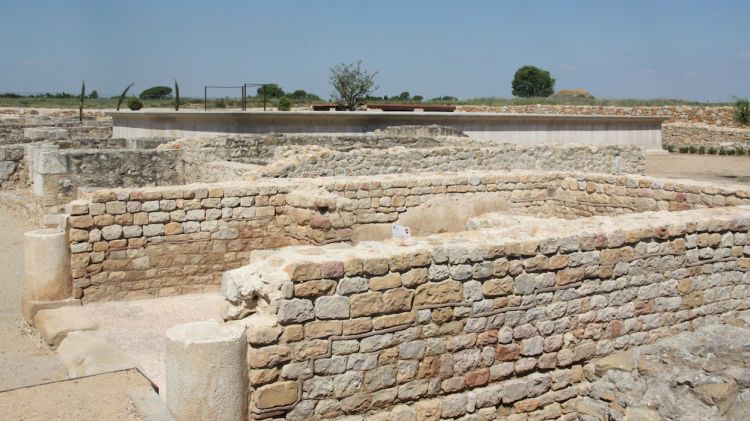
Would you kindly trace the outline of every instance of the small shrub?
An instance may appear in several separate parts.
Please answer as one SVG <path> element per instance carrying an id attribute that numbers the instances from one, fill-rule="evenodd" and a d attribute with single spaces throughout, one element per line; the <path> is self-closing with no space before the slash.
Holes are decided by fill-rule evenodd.
<path id="1" fill-rule="evenodd" d="M 143 108 L 143 103 L 137 98 L 130 98 L 127 103 L 128 108 L 133 111 L 135 111 L 139 110 Z"/>
<path id="2" fill-rule="evenodd" d="M 665 148 L 668 152 L 673 153 L 675 149 L 676 148 L 672 145 L 667 145 Z"/>
<path id="3" fill-rule="evenodd" d="M 701 146 L 699 147 L 697 152 L 702 155 L 706 153 L 706 148 L 703 146 Z"/>
<path id="4" fill-rule="evenodd" d="M 689 146 L 688 151 L 689 153 L 693 154 L 697 153 L 698 149 L 694 146 L 690 145 L 692 146 Z"/>
<path id="5" fill-rule="evenodd" d="M 688 153 L 688 148 L 686 147 L 680 147 L 679 149 L 679 153 L 685 154 Z"/>
<path id="6" fill-rule="evenodd" d="M 736 149 L 736 151 L 737 155 L 742 156 L 746 155 L 747 151 L 743 147 L 739 146 Z"/>
<path id="7" fill-rule="evenodd" d="M 220 98 L 215 101 L 215 106 L 218 108 L 226 108 L 226 103 L 224 99 Z"/>
<path id="8" fill-rule="evenodd" d="M 278 100 L 277 105 L 277 109 L 280 111 L 290 111 L 292 106 L 292 103 L 290 99 L 286 97 L 283 97 Z"/>
<path id="9" fill-rule="evenodd" d="M 727 153 L 725 149 L 724 148 L 720 148 L 719 151 L 719 155 L 723 156 L 727 155 Z"/>
<path id="10" fill-rule="evenodd" d="M 718 151 L 717 150 L 715 147 L 710 147 L 708 150 L 708 154 L 712 155 L 716 155 Z"/>
<path id="11" fill-rule="evenodd" d="M 745 99 L 743 100 L 737 100 L 734 106 L 734 117 L 735 121 L 739 124 L 745 125 L 750 124 L 750 101 Z"/>
<path id="12" fill-rule="evenodd" d="M 732 156 L 734 156 L 736 154 L 736 150 L 734 149 L 731 149 L 727 150 L 727 155 Z"/>

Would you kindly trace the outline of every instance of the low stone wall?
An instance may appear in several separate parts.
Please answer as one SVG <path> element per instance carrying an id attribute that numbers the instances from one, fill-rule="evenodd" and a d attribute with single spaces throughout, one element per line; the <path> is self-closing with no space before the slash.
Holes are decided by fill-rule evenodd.
<path id="1" fill-rule="evenodd" d="M 735 148 L 740 147 L 746 150 L 750 148 L 750 128 L 739 128 L 715 127 L 704 125 L 674 124 L 663 125 L 662 132 L 662 141 L 665 148 L 670 146 L 675 148 L 690 146 L 694 146 L 698 147 L 703 146 L 706 148 L 712 147 L 719 148 L 723 147 L 728 148 Z"/>
<path id="2" fill-rule="evenodd" d="M 350 415 L 369 420 L 417 419 L 430 420 L 476 419 L 545 419 L 587 413 L 575 397 L 588 393 L 581 365 L 593 358 L 700 326 L 709 320 L 718 321 L 750 306 L 750 246 L 748 240 L 750 206 L 732 208 L 636 214 L 615 218 L 568 221 L 549 230 L 521 227 L 523 237 L 517 237 L 519 227 L 488 229 L 400 242 L 368 243 L 356 247 L 288 248 L 226 274 L 221 288 L 236 319 L 255 312 L 247 321 L 250 417 L 295 420 L 336 418 Z"/>
<path id="3" fill-rule="evenodd" d="M 596 147 L 581 145 L 529 145 L 500 144 L 490 147 L 455 146 L 424 149 L 391 148 L 387 149 L 359 149 L 348 151 L 337 151 L 321 147 L 291 148 L 277 153 L 277 159 L 271 164 L 261 169 L 260 173 L 266 177 L 312 177 L 345 175 L 350 176 L 400 173 L 481 170 L 528 170 L 535 169 L 544 170 L 577 171 L 618 174 L 628 173 L 643 174 L 645 165 L 645 157 L 642 149 L 636 146 L 616 146 Z"/>
<path id="4" fill-rule="evenodd" d="M 59 145 L 43 144 L 39 146 L 27 145 L 27 158 L 32 189 L 37 196 L 44 197 L 44 207 L 65 203 L 77 197 L 79 187 L 91 188 L 120 186 L 125 187 L 180 184 L 184 182 L 181 155 L 179 151 L 136 150 L 118 149 L 105 150 L 99 149 L 60 149 Z"/>
<path id="5" fill-rule="evenodd" d="M 148 297 L 216 289 L 222 272 L 245 265 L 251 252 L 296 244 L 323 244 L 369 238 L 355 235 L 360 231 L 385 226 L 412 212 L 424 212 L 424 220 L 436 211 L 430 207 L 436 199 L 455 199 L 458 210 L 467 207 L 470 199 L 487 195 L 495 202 L 495 208 L 485 208 L 484 212 L 506 209 L 516 212 L 570 218 L 595 215 L 609 215 L 658 210 L 678 210 L 750 204 L 750 191 L 743 188 L 717 187 L 704 183 L 663 180 L 646 177 L 558 172 L 501 172 L 449 174 L 382 175 L 365 177 L 304 179 L 280 179 L 164 187 L 100 190 L 90 192 L 68 206 L 72 258 L 71 269 L 78 295 L 87 300 L 104 300 Z M 437 232 L 464 230 L 463 226 L 437 227 Z"/>
<path id="6" fill-rule="evenodd" d="M 58 136 L 62 136 L 66 139 L 97 138 L 102 139 L 111 137 L 111 119 L 100 111 L 88 110 L 84 112 L 84 123 L 78 122 L 78 110 L 0 108 L 0 145 L 26 143 L 47 140 L 47 136 L 29 137 L 24 133 L 31 129 L 39 129 L 38 133 L 57 129 Z"/>
<path id="7" fill-rule="evenodd" d="M 23 161 L 24 155 L 24 149 L 23 145 L 0 145 L 0 189 L 7 189 L 26 184 L 27 180 L 25 165 Z"/>
<path id="8" fill-rule="evenodd" d="M 629 107 L 607 106 L 571 105 L 550 105 L 537 104 L 533 105 L 503 106 L 468 105 L 458 105 L 456 112 L 481 112 L 541 114 L 580 115 L 642 116 L 656 116 L 668 118 L 667 123 L 681 122 L 686 123 L 700 123 L 718 126 L 733 127 L 737 126 L 733 118 L 734 108 L 730 106 L 639 106 Z"/>

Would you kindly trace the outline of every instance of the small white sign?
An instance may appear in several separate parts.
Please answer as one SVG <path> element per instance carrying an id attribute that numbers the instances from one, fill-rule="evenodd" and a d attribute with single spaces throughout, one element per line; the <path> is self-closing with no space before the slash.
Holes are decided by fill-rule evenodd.
<path id="1" fill-rule="evenodd" d="M 392 224 L 392 232 L 393 238 L 404 239 L 409 239 L 411 236 L 410 229 L 408 226 L 396 224 Z"/>

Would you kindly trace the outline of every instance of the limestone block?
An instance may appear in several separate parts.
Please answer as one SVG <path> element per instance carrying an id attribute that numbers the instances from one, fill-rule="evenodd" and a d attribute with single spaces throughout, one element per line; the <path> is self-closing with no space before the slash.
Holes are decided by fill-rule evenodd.
<path id="1" fill-rule="evenodd" d="M 166 396 L 167 406 L 177 420 L 237 420 L 246 419 L 248 382 L 246 357 L 247 351 L 247 341 L 243 324 L 226 324 L 214 321 L 202 321 L 178 325 L 167 330 L 166 377 Z"/>
<path id="2" fill-rule="evenodd" d="M 137 366 L 136 362 L 130 358 L 127 354 L 108 342 L 102 334 L 96 331 L 76 331 L 68 334 L 62 341 L 58 349 L 58 353 L 67 369 L 69 377 L 74 378 L 133 368 Z"/>
<path id="3" fill-rule="evenodd" d="M 24 138 L 30 140 L 65 140 L 69 138 L 69 134 L 67 129 L 62 128 L 46 127 L 30 127 L 23 129 Z"/>
<path id="4" fill-rule="evenodd" d="M 93 320 L 92 321 L 81 307 L 60 307 L 62 308 L 40 310 L 34 317 L 34 324 L 38 331 L 46 342 L 55 348 L 69 333 L 77 331 L 94 330 L 99 327 Z"/>
<path id="5" fill-rule="evenodd" d="M 53 301 L 62 300 L 72 296 L 72 281 L 69 269 L 70 256 L 68 240 L 64 231 L 56 229 L 44 229 L 25 233 L 24 238 L 25 272 L 25 293 L 29 300 L 38 301 Z"/>

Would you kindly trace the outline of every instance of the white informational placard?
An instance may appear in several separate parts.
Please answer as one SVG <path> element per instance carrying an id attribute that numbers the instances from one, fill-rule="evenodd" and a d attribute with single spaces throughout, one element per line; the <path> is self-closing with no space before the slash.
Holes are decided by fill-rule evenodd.
<path id="1" fill-rule="evenodd" d="M 410 230 L 408 226 L 396 224 L 392 224 L 392 232 L 393 238 L 402 239 L 408 239 L 411 237 Z"/>

